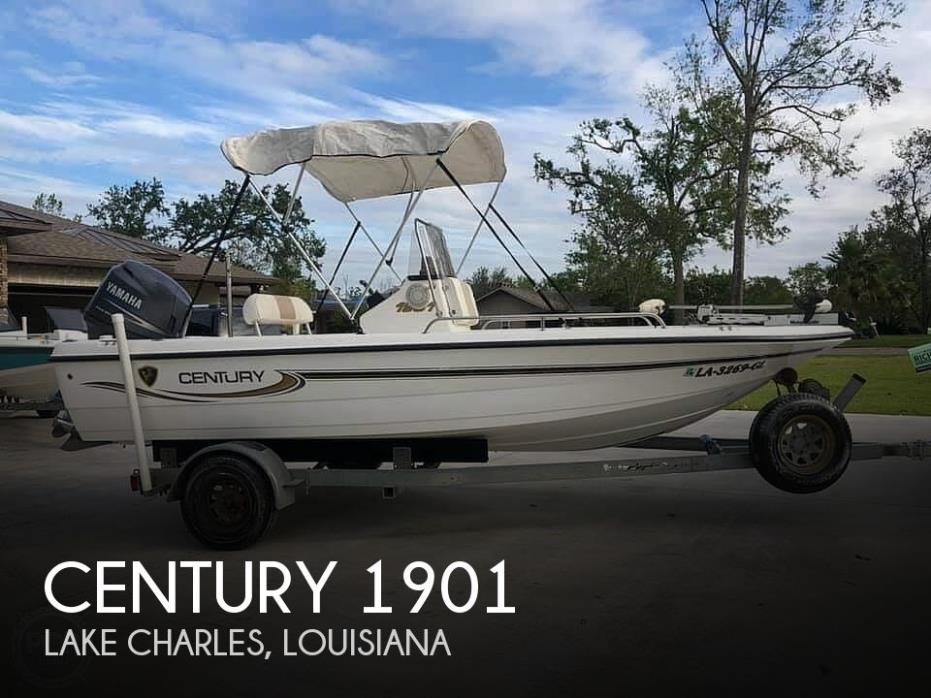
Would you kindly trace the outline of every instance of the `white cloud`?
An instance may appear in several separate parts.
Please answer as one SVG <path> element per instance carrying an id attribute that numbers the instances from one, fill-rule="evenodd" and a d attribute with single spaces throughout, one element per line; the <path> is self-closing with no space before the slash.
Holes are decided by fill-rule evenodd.
<path id="1" fill-rule="evenodd" d="M 612 99 L 627 98 L 645 82 L 661 79 L 663 61 L 668 54 L 653 47 L 643 34 L 632 27 L 629 22 L 614 16 L 613 5 L 602 0 L 550 0 L 542 4 L 539 0 L 474 0 L 468 3 L 451 3 L 444 0 L 410 0 L 402 4 L 386 6 L 366 0 L 338 4 L 352 11 L 378 12 L 378 17 L 393 23 L 398 30 L 409 35 L 490 41 L 497 55 L 496 60 L 478 68 L 493 72 L 501 71 L 513 73 L 528 69 L 534 75 L 543 77 L 572 76 L 578 86 Z"/>
<path id="2" fill-rule="evenodd" d="M 62 64 L 58 70 L 43 69 L 32 66 L 25 66 L 21 69 L 23 73 L 32 80 L 37 83 L 53 87 L 63 87 L 86 86 L 101 82 L 102 78 L 86 71 L 82 63 L 73 61 Z"/>
<path id="3" fill-rule="evenodd" d="M 141 65 L 174 72 L 230 91 L 268 99 L 278 98 L 285 92 L 301 92 L 314 86 L 333 85 L 350 76 L 377 74 L 388 69 L 390 60 L 365 46 L 345 42 L 316 33 L 301 41 L 286 42 L 251 40 L 177 28 L 148 13 L 143 2 L 128 0 L 117 5 L 101 2 L 62 4 L 39 8 L 28 14 L 33 27 L 53 38 L 99 59 L 113 61 L 129 60 Z"/>
<path id="4" fill-rule="evenodd" d="M 86 202 L 93 200 L 98 192 L 95 188 L 84 183 L 69 179 L 38 174 L 25 170 L 14 168 L 0 167 L 0 188 L 4 199 L 25 206 L 31 206 L 38 192 L 56 193 L 62 201 L 65 215 L 84 214 Z"/>
<path id="5" fill-rule="evenodd" d="M 65 119 L 33 114 L 18 114 L 0 110 L 0 131 L 6 129 L 10 133 L 37 139 L 45 142 L 49 141 L 56 142 L 91 137 L 96 134 L 93 130 L 75 122 Z"/>

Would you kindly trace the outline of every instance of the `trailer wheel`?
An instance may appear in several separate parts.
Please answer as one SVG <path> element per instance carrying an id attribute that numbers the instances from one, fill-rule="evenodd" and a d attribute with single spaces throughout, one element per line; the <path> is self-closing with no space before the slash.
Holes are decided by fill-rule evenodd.
<path id="1" fill-rule="evenodd" d="M 249 460 L 232 453 L 212 453 L 200 462 L 190 465 L 194 470 L 188 475 L 181 504 L 183 520 L 191 534 L 204 545 L 216 549 L 240 549 L 248 547 L 260 539 L 273 522 L 277 515 L 271 490 L 263 473 Z"/>
<path id="2" fill-rule="evenodd" d="M 802 393 L 791 393 L 778 398 L 764 407 L 751 429 L 750 444 L 751 457 L 757 470 L 769 483 L 782 490 L 794 493 L 808 493 L 823 490 L 838 480 L 845 470 L 850 459 L 852 442 L 849 426 L 842 413 L 830 402 L 818 396 Z"/>
<path id="3" fill-rule="evenodd" d="M 764 405 L 757 413 L 751 425 L 749 433 L 748 442 L 751 448 L 757 442 L 760 425 L 772 409 L 779 401 L 779 396 Z"/>

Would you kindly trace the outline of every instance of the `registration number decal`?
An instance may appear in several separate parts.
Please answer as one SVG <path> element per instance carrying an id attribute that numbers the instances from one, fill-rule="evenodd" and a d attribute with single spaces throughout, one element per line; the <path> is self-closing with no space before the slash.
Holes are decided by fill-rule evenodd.
<path id="1" fill-rule="evenodd" d="M 695 377 L 697 378 L 715 376 L 723 376 L 759 370 L 765 367 L 766 360 L 738 362 L 729 364 L 708 366 L 692 366 L 687 368 L 684 375 L 688 377 Z"/>

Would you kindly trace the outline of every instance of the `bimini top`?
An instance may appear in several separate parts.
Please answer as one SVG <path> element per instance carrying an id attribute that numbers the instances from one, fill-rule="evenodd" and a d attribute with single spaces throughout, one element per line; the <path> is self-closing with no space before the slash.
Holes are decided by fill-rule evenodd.
<path id="1" fill-rule="evenodd" d="M 485 121 L 468 120 L 442 123 L 394 123 L 383 121 L 330 122 L 311 127 L 265 130 L 247 136 L 227 138 L 221 145 L 222 152 L 233 167 L 249 174 L 266 176 L 290 164 L 302 164 L 306 171 L 318 179 L 329 193 L 338 200 L 346 202 L 418 191 L 430 175 L 425 189 L 450 186 L 452 182 L 440 168 L 434 169 L 438 156 L 462 185 L 502 181 L 506 173 L 502 143 L 494 127 Z"/>

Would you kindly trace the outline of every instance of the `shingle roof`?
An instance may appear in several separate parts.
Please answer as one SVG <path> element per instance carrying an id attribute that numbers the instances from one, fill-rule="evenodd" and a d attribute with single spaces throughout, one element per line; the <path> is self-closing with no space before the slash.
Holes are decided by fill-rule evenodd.
<path id="1" fill-rule="evenodd" d="M 11 261 L 23 261 L 56 265 L 106 267 L 122 262 L 129 258 L 145 261 L 134 256 L 130 257 L 118 250 L 99 244 L 83 240 L 60 230 L 49 231 L 17 236 L 8 241 L 8 251 Z"/>
<path id="2" fill-rule="evenodd" d="M 497 293 L 502 292 L 507 294 L 542 311 L 550 311 L 550 309 L 537 291 L 509 286 L 499 286 L 499 287 L 485 294 L 476 301 L 478 303 Z M 543 291 L 555 311 L 562 312 L 569 310 L 568 306 L 558 294 L 548 290 Z"/>
<path id="3" fill-rule="evenodd" d="M 16 229 L 15 236 L 8 239 L 8 252 L 10 261 L 56 265 L 108 267 L 126 260 L 134 260 L 155 266 L 178 280 L 198 280 L 207 265 L 207 259 L 118 233 L 25 208 L 11 203 L 0 201 L 0 235 L 8 235 Z M 280 281 L 273 277 L 235 265 L 232 270 L 234 284 L 268 285 Z M 217 261 L 206 278 L 210 282 L 225 283 L 225 266 Z M 7 222 L 28 220 L 34 231 L 18 230 Z"/>
<path id="4" fill-rule="evenodd" d="M 33 232 L 48 230 L 51 224 L 36 215 L 32 212 L 26 213 L 27 209 L 23 209 L 20 207 L 12 207 L 17 210 L 8 210 L 0 209 L 0 234 L 7 236 L 18 235 Z"/>

